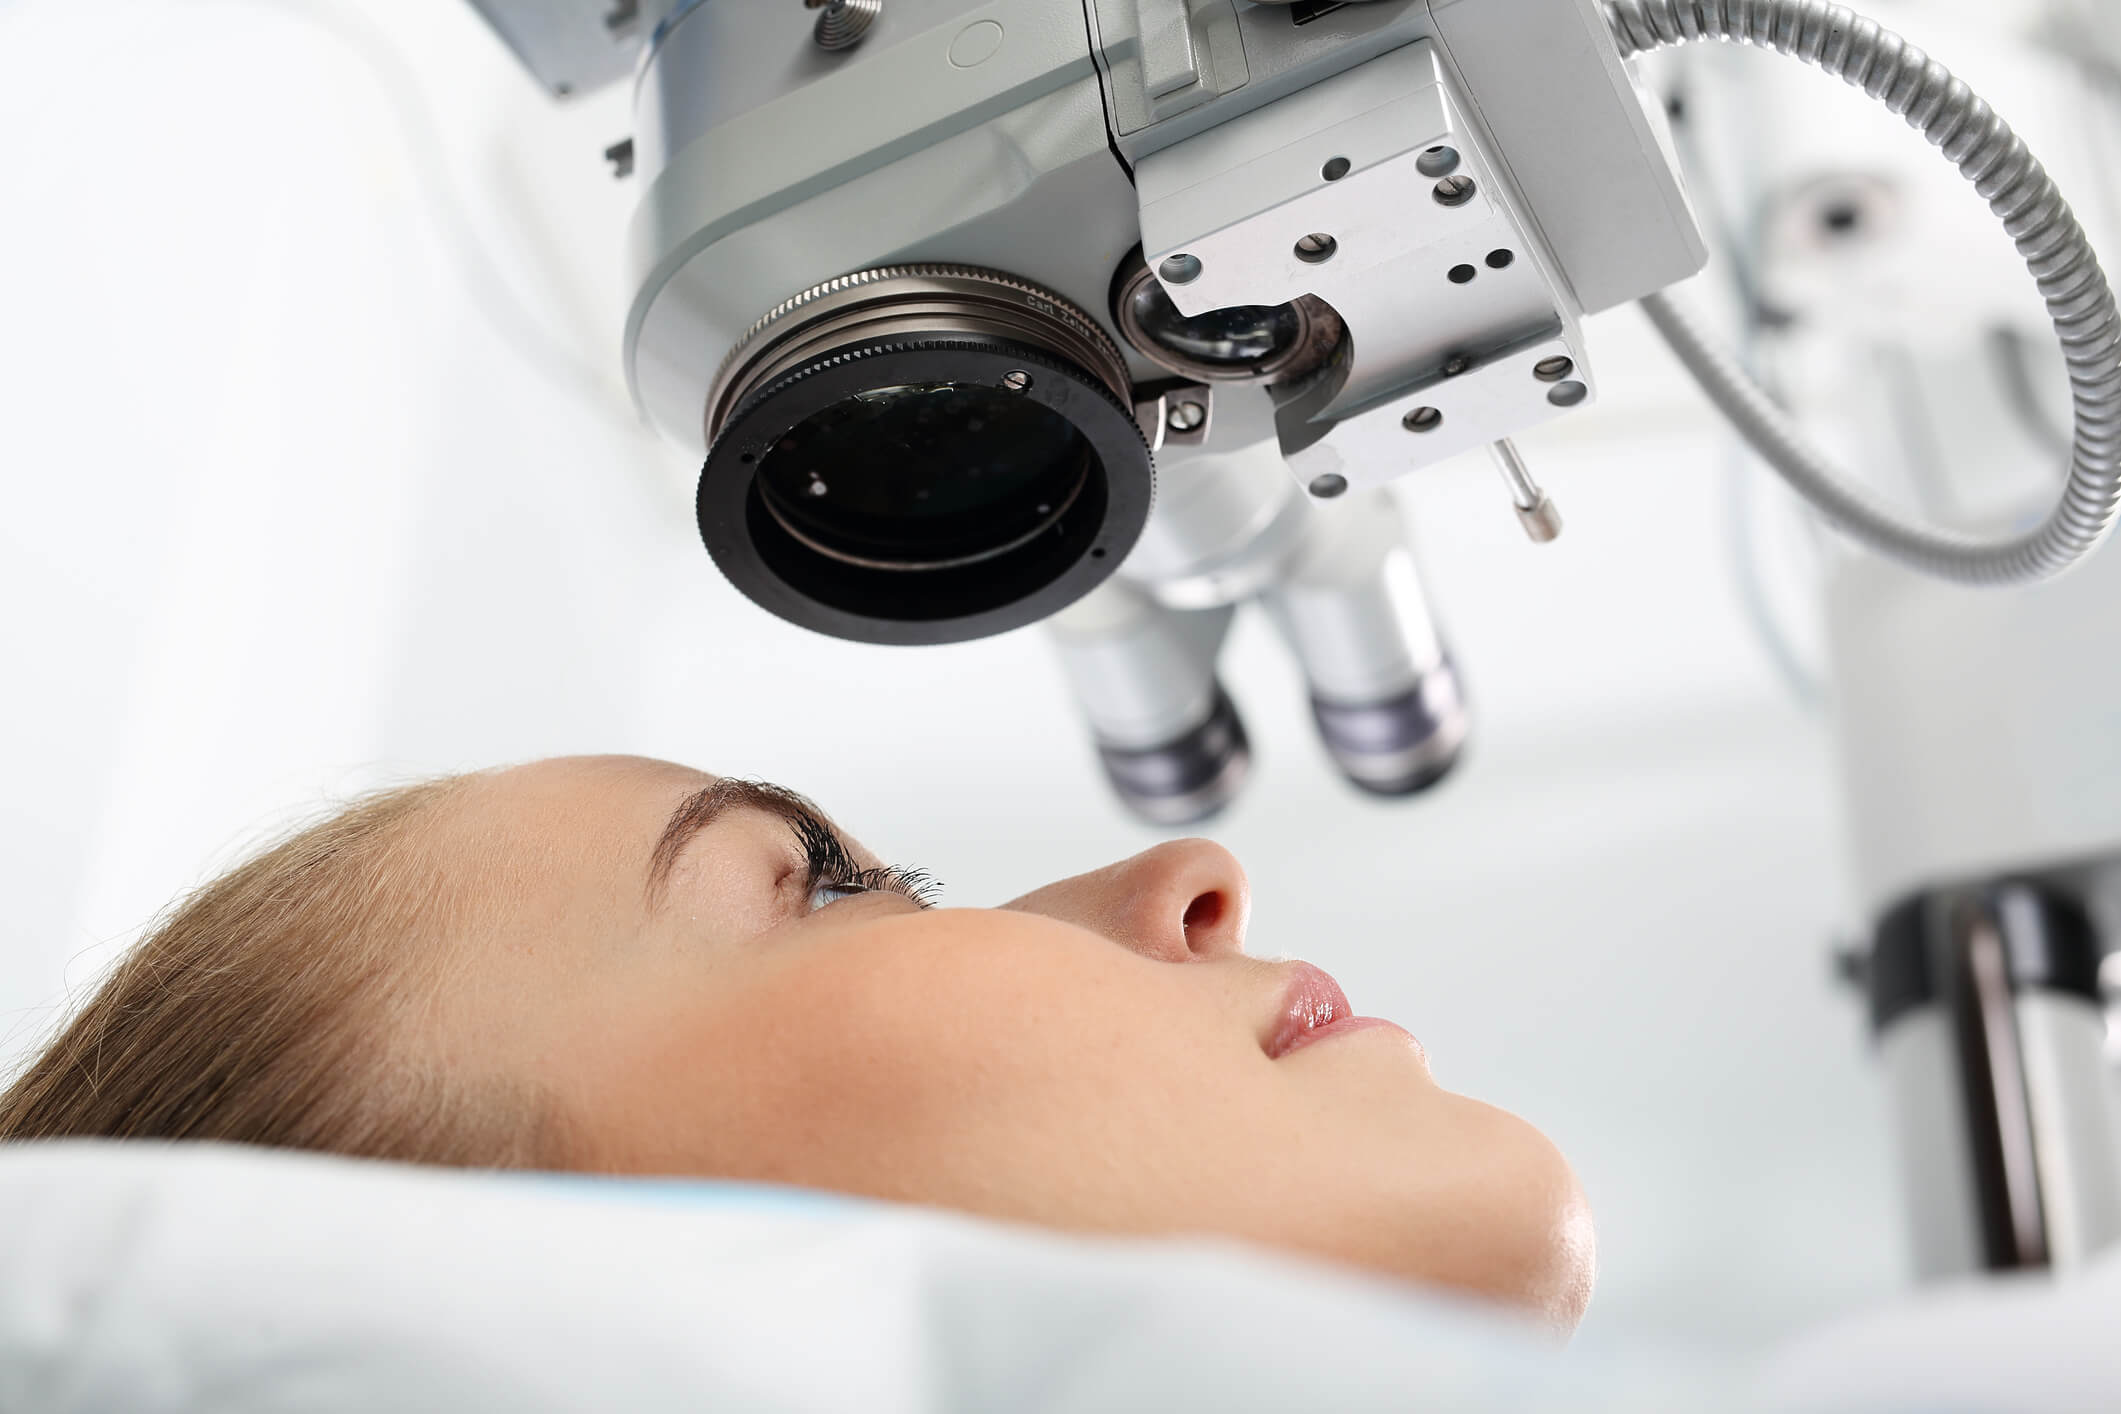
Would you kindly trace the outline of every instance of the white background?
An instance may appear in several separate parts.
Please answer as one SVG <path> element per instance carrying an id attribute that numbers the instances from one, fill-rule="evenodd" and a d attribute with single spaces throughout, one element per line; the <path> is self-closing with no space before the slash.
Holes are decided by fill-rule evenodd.
<path id="1" fill-rule="evenodd" d="M 551 106 L 463 3 L 16 3 L 0 8 L 0 465 L 0 717 L 14 761 L 0 804 L 0 1061 L 24 1052 L 168 899 L 325 799 L 374 783 L 555 753 L 626 750 L 785 781 L 815 795 L 887 858 L 934 868 L 953 903 L 986 904 L 1153 842 L 1112 805 L 1038 634 L 921 652 L 842 645 L 773 622 L 720 582 L 695 539 L 690 465 L 637 433 L 616 379 L 620 239 L 634 193 L 597 156 L 629 126 L 624 92 Z M 1635 316 L 1594 322 L 1604 402 L 1524 444 L 1570 521 L 1558 546 L 1528 546 L 1485 462 L 1469 458 L 1402 487 L 1443 622 L 1473 691 L 1479 736 L 1463 771 L 1433 796 L 1393 807 L 1362 802 L 1325 768 L 1293 672 L 1260 624 L 1242 625 L 1227 670 L 1259 756 L 1250 794 L 1213 832 L 1249 864 L 1257 895 L 1253 950 L 1309 956 L 1339 976 L 1360 1008 L 1404 1021 L 1426 1040 L 1442 1081 L 1524 1112 L 1577 1162 L 1599 1217 L 1604 1274 L 1583 1338 L 1747 1346 L 1893 1291 L 1904 1269 L 1882 1106 L 1857 999 L 1831 980 L 1829 945 L 1850 933 L 1829 742 L 1769 669 L 1740 612 L 1724 530 L 1728 451 Z"/>

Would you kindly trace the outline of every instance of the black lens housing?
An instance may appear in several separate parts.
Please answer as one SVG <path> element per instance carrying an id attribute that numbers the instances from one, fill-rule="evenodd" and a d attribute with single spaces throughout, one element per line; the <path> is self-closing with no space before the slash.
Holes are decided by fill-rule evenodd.
<path id="1" fill-rule="evenodd" d="M 1142 533 L 1154 495 L 1149 450 L 1131 414 L 1099 378 L 1070 359 L 1016 340 L 966 330 L 928 338 L 894 337 L 821 348 L 742 400 L 716 434 L 699 482 L 696 508 L 703 541 L 720 570 L 746 597 L 785 620 L 838 638 L 884 644 L 940 644 L 975 639 L 1034 623 L 1073 602 L 1114 572 Z M 1048 447 L 1025 446 L 1021 457 L 1035 468 L 1039 458 L 1081 454 L 1080 476 L 1055 472 L 993 478 L 997 527 L 989 540 L 965 536 L 962 510 L 949 545 L 925 542 L 934 527 L 909 516 L 903 543 L 891 543 L 888 521 L 872 515 L 861 524 L 862 541 L 808 523 L 784 497 L 771 505 L 758 476 L 794 432 L 878 390 L 909 388 L 978 390 L 961 402 L 971 416 L 994 398 L 1020 399 L 1051 414 L 1051 419 L 1020 419 L 1020 426 L 1066 428 L 1073 440 Z M 1036 496 L 1052 513 L 1011 501 Z M 967 448 L 993 446 L 968 429 Z M 968 495 L 989 494 L 976 485 L 960 489 Z M 860 477 L 851 465 L 835 476 Z M 968 481 L 983 471 L 968 465 Z"/>

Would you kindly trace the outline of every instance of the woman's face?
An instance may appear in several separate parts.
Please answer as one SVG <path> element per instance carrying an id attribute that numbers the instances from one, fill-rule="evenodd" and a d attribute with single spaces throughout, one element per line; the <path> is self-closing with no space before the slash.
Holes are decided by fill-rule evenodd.
<path id="1" fill-rule="evenodd" d="M 1352 1023 L 1332 981 L 1305 964 L 1246 957 L 1247 881 L 1235 858 L 1207 841 L 1174 842 L 993 908 L 928 908 L 895 887 L 876 860 L 790 796 L 635 757 L 558 759 L 476 778 L 435 826 L 481 887 L 430 1037 L 450 1065 L 501 1079 L 536 1078 L 558 1099 L 578 1168 L 792 1183 L 1097 1233 L 1227 1235 L 1493 1296 L 1570 1327 L 1590 1292 L 1593 1241 L 1585 1205 L 1569 1168 L 1543 1136 L 1510 1115 L 1439 1089 L 1416 1040 L 1385 1022 Z"/>

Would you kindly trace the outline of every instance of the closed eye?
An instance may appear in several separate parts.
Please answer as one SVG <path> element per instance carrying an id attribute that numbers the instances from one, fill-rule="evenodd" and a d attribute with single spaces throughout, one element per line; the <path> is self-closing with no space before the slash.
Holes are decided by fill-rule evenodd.
<path id="1" fill-rule="evenodd" d="M 790 824 L 806 861 L 809 910 L 814 911 L 858 894 L 891 891 L 924 908 L 932 907 L 941 885 L 924 870 L 887 867 L 864 869 L 857 864 L 838 835 L 825 821 L 808 812 L 790 817 Z"/>

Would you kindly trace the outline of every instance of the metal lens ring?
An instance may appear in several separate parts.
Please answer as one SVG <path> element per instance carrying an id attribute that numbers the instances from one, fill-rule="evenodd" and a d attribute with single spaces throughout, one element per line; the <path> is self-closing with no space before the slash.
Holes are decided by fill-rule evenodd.
<path id="1" fill-rule="evenodd" d="M 1153 474 L 1142 434 L 1112 387 L 1126 385 L 1116 349 L 1078 312 L 1005 277 L 974 277 L 1004 291 L 992 308 L 964 298 L 964 282 L 937 299 L 933 267 L 883 301 L 885 279 L 857 285 L 861 298 L 793 300 L 747 339 L 749 355 L 726 366 L 710 414 L 714 440 L 698 489 L 702 539 L 721 570 L 746 596 L 785 619 L 837 637 L 881 643 L 943 643 L 995 634 L 1048 616 L 1102 582 L 1131 550 L 1151 509 Z"/>
<path id="2" fill-rule="evenodd" d="M 760 389 L 829 352 L 877 339 L 933 339 L 961 335 L 1012 339 L 1064 359 L 1097 378 L 1122 406 L 1130 401 L 1130 379 L 1120 350 L 1089 315 L 1057 294 L 1000 272 L 955 265 L 904 265 L 861 271 L 823 282 L 778 305 L 754 324 L 726 357 L 714 381 L 707 404 L 706 440 L 711 447 L 736 408 Z"/>
<path id="3" fill-rule="evenodd" d="M 1329 306 L 1309 295 L 1281 306 L 1244 306 L 1188 318 L 1177 310 L 1136 249 L 1119 270 L 1112 291 L 1113 318 L 1127 344 L 1167 371 L 1201 382 L 1236 381 L 1275 382 L 1300 377 L 1321 360 L 1319 351 L 1326 324 L 1339 325 Z"/>

